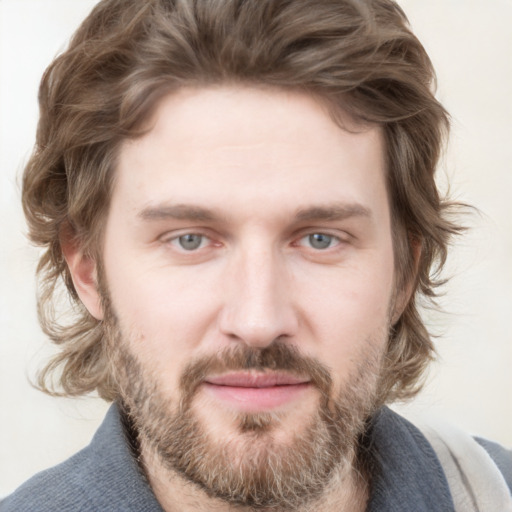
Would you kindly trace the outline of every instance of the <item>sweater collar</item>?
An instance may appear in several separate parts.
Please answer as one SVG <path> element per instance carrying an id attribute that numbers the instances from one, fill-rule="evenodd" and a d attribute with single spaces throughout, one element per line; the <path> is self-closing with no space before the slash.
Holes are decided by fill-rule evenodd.
<path id="1" fill-rule="evenodd" d="M 436 512 L 455 512 L 446 478 L 435 452 L 421 432 L 409 422 L 388 408 L 383 406 L 376 414 L 370 423 L 366 447 L 370 454 L 372 476 L 371 493 L 367 512 Z M 94 483 L 107 503 L 112 496 L 114 502 L 122 501 L 124 512 L 163 512 L 140 469 L 127 436 L 118 407 L 114 403 L 109 410 L 104 421 L 91 442 L 90 448 L 94 455 L 93 459 L 110 468 L 117 468 L 116 471 L 109 471 L 111 478 L 102 478 L 103 471 L 95 471 L 97 481 Z"/>
<path id="2" fill-rule="evenodd" d="M 369 448 L 373 464 L 371 494 L 367 512 L 381 512 L 385 511 L 400 512 L 455 512 L 447 479 L 434 450 L 420 431 L 408 421 L 388 408 L 384 406 L 374 417 L 369 430 Z"/>

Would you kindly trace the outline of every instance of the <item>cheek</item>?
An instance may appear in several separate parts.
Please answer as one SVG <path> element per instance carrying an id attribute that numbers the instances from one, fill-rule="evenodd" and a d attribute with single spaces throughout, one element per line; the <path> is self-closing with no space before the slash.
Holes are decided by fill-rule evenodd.
<path id="1" fill-rule="evenodd" d="M 389 321 L 388 305 L 377 302 L 373 304 L 369 301 L 359 300 L 354 300 L 354 297 L 347 297 L 343 295 L 335 304 L 333 300 L 329 304 L 325 304 L 317 316 L 316 328 L 324 342 L 319 348 L 324 351 L 326 359 L 332 357 L 332 361 L 345 361 L 349 363 L 357 357 L 363 347 L 369 343 L 375 346 L 385 347 L 387 340 Z M 364 299 L 360 295 L 359 299 Z"/>
<path id="2" fill-rule="evenodd" d="M 374 272 L 353 269 L 342 272 L 333 272 L 328 276 L 317 276 L 314 287 L 309 283 L 308 299 L 302 307 L 314 339 L 323 340 L 318 346 L 321 359 L 333 369 L 345 372 L 355 365 L 369 344 L 383 351 L 387 342 L 390 319 L 390 305 L 393 294 L 393 282 L 392 259 L 389 263 L 374 266 Z"/>
<path id="3" fill-rule="evenodd" d="M 151 268 L 141 271 L 144 266 L 140 261 L 138 265 L 123 264 L 117 260 L 117 265 L 111 267 L 111 272 L 107 274 L 113 306 L 121 324 L 130 336 L 141 340 L 134 349 L 159 366 L 169 365 L 190 357 L 195 349 L 204 340 L 214 323 L 217 299 L 214 292 L 218 287 L 211 287 L 196 273 L 175 269 Z"/>

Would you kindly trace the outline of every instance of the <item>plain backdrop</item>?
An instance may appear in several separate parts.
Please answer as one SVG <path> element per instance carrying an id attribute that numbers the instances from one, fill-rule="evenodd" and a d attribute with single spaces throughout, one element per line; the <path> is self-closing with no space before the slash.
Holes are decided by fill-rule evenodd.
<path id="1" fill-rule="evenodd" d="M 440 170 L 440 181 L 450 180 L 452 196 L 475 205 L 482 213 L 465 220 L 473 227 L 454 247 L 448 265 L 448 273 L 452 278 L 441 301 L 445 313 L 425 312 L 428 325 L 439 335 L 436 341 L 441 360 L 432 367 L 427 387 L 411 405 L 398 407 L 408 415 L 444 418 L 470 431 L 512 446 L 512 373 L 510 369 L 512 361 L 512 199 L 512 98 L 512 0 L 401 0 L 414 29 L 426 47 L 438 71 L 438 96 L 454 117 L 451 143 Z M 61 461 L 88 443 L 107 406 L 96 398 L 70 400 L 49 398 L 30 387 L 29 378 L 52 351 L 36 323 L 34 274 L 38 253 L 25 239 L 25 227 L 20 204 L 19 175 L 32 147 L 37 119 L 37 86 L 44 68 L 63 47 L 76 26 L 94 4 L 96 0 L 0 0 L 0 214 L 0 496 L 8 493 L 35 472 Z"/>

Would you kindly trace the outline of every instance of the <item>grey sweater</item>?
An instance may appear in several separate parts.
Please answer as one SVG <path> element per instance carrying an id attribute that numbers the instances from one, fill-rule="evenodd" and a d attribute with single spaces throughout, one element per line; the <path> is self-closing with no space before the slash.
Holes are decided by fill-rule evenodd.
<path id="1" fill-rule="evenodd" d="M 113 404 L 89 446 L 61 464 L 35 476 L 0 503 L 0 512 L 163 512 L 159 504 L 140 471 L 126 437 L 118 409 Z M 368 437 L 368 446 L 373 459 L 371 496 L 367 512 L 453 512 L 454 508 L 446 477 L 435 453 L 426 439 L 414 425 L 384 406 L 374 418 Z M 512 490 L 512 453 L 495 444 L 479 440 L 496 462 Z"/>

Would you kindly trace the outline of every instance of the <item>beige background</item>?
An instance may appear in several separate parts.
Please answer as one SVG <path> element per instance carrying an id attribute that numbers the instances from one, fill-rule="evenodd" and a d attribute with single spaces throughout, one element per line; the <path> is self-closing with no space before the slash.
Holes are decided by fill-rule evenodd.
<path id="1" fill-rule="evenodd" d="M 406 407 L 407 414 L 443 417 L 474 433 L 479 433 L 512 447 L 512 371 L 512 331 L 510 327 L 512 314 L 512 149 L 512 0 L 401 0 L 414 28 L 423 41 L 438 70 L 439 96 L 453 116 L 452 143 L 442 170 L 450 178 L 453 196 L 477 206 L 483 213 L 468 220 L 474 229 L 457 243 L 449 262 L 449 272 L 453 278 L 442 301 L 446 313 L 427 313 L 429 325 L 440 335 L 437 344 L 442 360 L 432 368 L 428 386 L 413 404 Z M 87 443 L 104 413 L 105 405 L 97 399 L 66 400 L 49 398 L 29 387 L 28 378 L 49 353 L 48 344 L 39 330 L 35 314 L 34 275 L 37 250 L 28 246 L 19 201 L 18 174 L 31 149 L 37 116 L 36 91 L 43 70 L 93 4 L 95 0 L 0 0 L 0 123 L 0 411 L 0 496 L 9 492 L 35 472 L 63 460 Z"/>

